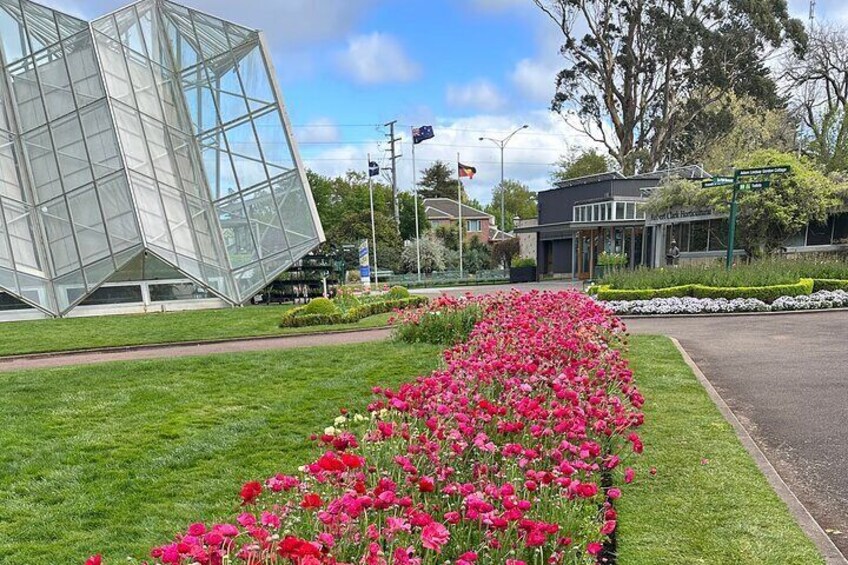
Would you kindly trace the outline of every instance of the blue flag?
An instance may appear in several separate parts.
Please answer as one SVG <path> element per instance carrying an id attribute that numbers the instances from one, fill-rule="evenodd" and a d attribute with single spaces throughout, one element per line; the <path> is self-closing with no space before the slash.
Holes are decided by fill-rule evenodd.
<path id="1" fill-rule="evenodd" d="M 374 161 L 370 161 L 369 164 L 368 173 L 370 178 L 371 177 L 378 176 L 380 171 L 380 168 L 378 163 Z"/>
<path id="2" fill-rule="evenodd" d="M 412 127 L 413 144 L 418 144 L 429 139 L 435 138 L 434 131 L 432 126 L 423 126 L 419 127 Z"/>

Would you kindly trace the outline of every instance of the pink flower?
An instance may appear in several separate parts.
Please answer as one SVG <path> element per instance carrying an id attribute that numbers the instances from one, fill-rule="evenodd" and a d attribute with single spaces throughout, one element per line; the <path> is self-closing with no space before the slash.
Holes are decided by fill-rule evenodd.
<path id="1" fill-rule="evenodd" d="M 188 534 L 192 536 L 200 536 L 206 533 L 206 526 L 202 523 L 194 523 L 189 526 L 188 530 Z"/>
<path id="2" fill-rule="evenodd" d="M 627 484 L 631 484 L 634 479 L 635 475 L 635 471 L 631 468 L 629 467 L 625 469 L 624 478 L 624 482 Z"/>
<path id="3" fill-rule="evenodd" d="M 601 551 L 603 547 L 600 543 L 596 542 L 592 542 L 587 545 L 586 550 L 588 554 L 593 555 L 598 555 Z"/>
<path id="4" fill-rule="evenodd" d="M 423 545 L 426 548 L 440 553 L 442 547 L 450 540 L 450 534 L 446 527 L 440 523 L 434 521 L 425 526 L 421 533 L 421 537 Z"/>

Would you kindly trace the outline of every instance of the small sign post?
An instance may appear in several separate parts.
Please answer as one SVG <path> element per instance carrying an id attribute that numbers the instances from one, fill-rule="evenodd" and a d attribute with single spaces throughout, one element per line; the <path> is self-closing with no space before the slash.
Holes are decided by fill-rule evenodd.
<path id="1" fill-rule="evenodd" d="M 757 177 L 788 174 L 791 170 L 791 166 L 772 166 L 758 168 L 740 169 L 736 170 L 733 177 L 714 177 L 710 180 L 701 182 L 704 188 L 724 186 L 733 186 L 730 212 L 726 261 L 726 266 L 728 270 L 732 267 L 738 204 L 738 195 L 740 191 L 768 189 L 771 184 L 770 180 L 742 182 L 742 180 Z"/>

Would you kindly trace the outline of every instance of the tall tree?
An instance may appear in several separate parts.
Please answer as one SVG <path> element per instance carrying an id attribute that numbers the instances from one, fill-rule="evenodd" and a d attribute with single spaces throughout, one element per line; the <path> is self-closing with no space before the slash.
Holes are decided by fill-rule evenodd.
<path id="1" fill-rule="evenodd" d="M 790 88 L 802 119 L 802 140 L 805 152 L 825 167 L 828 172 L 848 170 L 848 28 L 835 26 L 817 27 L 811 36 L 809 47 L 804 57 L 796 57 L 788 62 L 786 73 L 790 80 Z"/>
<path id="2" fill-rule="evenodd" d="M 785 0 L 760 0 L 756 2 L 733 0 L 534 0 L 535 4 L 556 24 L 563 36 L 562 52 L 566 66 L 557 76 L 557 88 L 552 105 L 555 112 L 576 114 L 583 132 L 606 147 L 625 174 L 655 169 L 666 161 L 672 141 L 703 113 L 723 103 L 728 93 L 750 96 L 769 107 L 777 107 L 781 101 L 775 93 L 775 84 L 765 63 L 766 51 L 788 44 L 800 54 L 807 40 L 803 24 L 789 16 Z"/>
<path id="3" fill-rule="evenodd" d="M 456 201 L 458 195 L 458 184 L 456 167 L 443 161 L 437 161 L 422 171 L 419 182 L 419 193 L 422 198 L 448 198 Z M 469 201 L 467 195 L 463 188 L 463 202 Z"/>
<path id="4" fill-rule="evenodd" d="M 495 217 L 496 225 L 501 226 L 501 198 L 504 197 L 505 223 L 505 229 L 510 232 L 515 226 L 514 218 L 518 217 L 523 219 L 537 217 L 537 207 L 536 194 L 529 189 L 530 188 L 517 180 L 506 179 L 493 190 L 491 203 L 484 210 Z"/>
<path id="5" fill-rule="evenodd" d="M 598 153 L 596 149 L 592 148 L 574 154 L 561 157 L 557 162 L 556 169 L 551 175 L 551 179 L 554 183 L 591 175 L 609 172 L 614 168 L 609 157 Z"/>

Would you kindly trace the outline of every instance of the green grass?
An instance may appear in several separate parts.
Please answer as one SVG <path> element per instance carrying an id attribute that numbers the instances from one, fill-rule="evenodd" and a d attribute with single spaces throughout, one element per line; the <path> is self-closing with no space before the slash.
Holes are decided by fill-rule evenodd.
<path id="1" fill-rule="evenodd" d="M 619 270 L 606 272 L 598 284 L 607 284 L 618 289 L 638 289 L 663 288 L 693 284 L 699 284 L 718 287 L 763 286 L 797 283 L 801 278 L 828 279 L 848 279 L 848 261 L 837 259 L 762 259 L 749 264 L 734 266 L 730 271 L 726 270 L 722 261 L 708 265 L 653 269 Z"/>
<path id="2" fill-rule="evenodd" d="M 4 565 L 52 565 L 81 563 L 89 554 L 100 550 L 111 563 L 123 563 L 128 555 L 144 558 L 150 546 L 167 541 L 177 530 L 200 518 L 209 521 L 231 517 L 237 512 L 237 490 L 246 479 L 263 478 L 279 471 L 292 472 L 313 453 L 307 434 L 324 429 L 344 406 L 362 410 L 370 397 L 370 387 L 377 384 L 395 384 L 437 367 L 440 347 L 382 343 L 114 364 L 3 374 L 0 390 L 0 562 Z"/>
<path id="3" fill-rule="evenodd" d="M 62 351 L 107 347 L 266 336 L 317 333 L 343 329 L 361 329 L 387 325 L 390 314 L 380 314 L 350 324 L 296 328 L 279 328 L 278 323 L 283 312 L 292 306 L 255 306 L 229 309 L 80 318 L 54 319 L 0 323 L 0 356 Z"/>
<path id="4" fill-rule="evenodd" d="M 645 410 L 646 422 L 642 430 L 646 451 L 636 462 L 637 477 L 618 504 L 620 522 L 618 545 L 620 565 L 770 565 L 812 565 L 824 562 L 767 482 L 671 342 L 668 338 L 640 336 L 633 338 L 630 356 L 639 387 L 647 399 Z M 658 471 L 654 477 L 647 472 L 653 465 Z"/>

